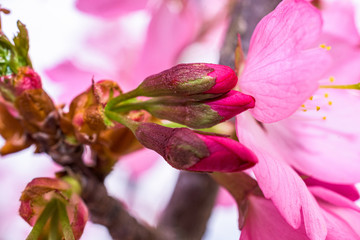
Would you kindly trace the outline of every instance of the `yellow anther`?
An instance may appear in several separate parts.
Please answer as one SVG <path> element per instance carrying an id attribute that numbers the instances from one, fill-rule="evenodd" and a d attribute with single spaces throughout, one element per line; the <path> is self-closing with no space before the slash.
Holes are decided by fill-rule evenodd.
<path id="1" fill-rule="evenodd" d="M 309 100 L 313 100 L 313 96 L 312 95 L 309 99 Z"/>
<path id="2" fill-rule="evenodd" d="M 326 120 L 326 116 L 323 116 L 322 119 L 325 120 Z"/>
<path id="3" fill-rule="evenodd" d="M 320 106 L 316 106 L 316 111 L 319 111 L 320 110 Z"/>
<path id="4" fill-rule="evenodd" d="M 325 93 L 324 96 L 326 98 L 330 97 L 329 96 L 328 93 Z"/>
<path id="5" fill-rule="evenodd" d="M 329 105 L 331 106 L 332 105 L 332 101 L 329 101 L 328 104 Z"/>
<path id="6" fill-rule="evenodd" d="M 305 112 L 308 110 L 306 109 L 301 110 L 304 112 Z"/>
<path id="7" fill-rule="evenodd" d="M 324 44 L 320 44 L 319 47 L 327 50 L 331 50 L 331 46 L 327 46 Z"/>
<path id="8" fill-rule="evenodd" d="M 305 108 L 305 104 L 302 104 L 301 107 Z"/>
<path id="9" fill-rule="evenodd" d="M 330 78 L 329 76 L 329 80 L 332 84 L 335 80 L 335 79 L 332 75 Z"/>

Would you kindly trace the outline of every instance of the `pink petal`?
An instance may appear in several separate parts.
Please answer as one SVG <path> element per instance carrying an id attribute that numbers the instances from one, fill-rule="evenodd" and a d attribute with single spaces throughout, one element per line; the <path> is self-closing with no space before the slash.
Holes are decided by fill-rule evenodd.
<path id="1" fill-rule="evenodd" d="M 177 61 L 178 56 L 181 50 L 194 39 L 196 33 L 199 26 L 199 14 L 195 10 L 194 2 L 189 1 L 185 4 L 177 9 L 171 9 L 168 1 L 163 1 L 160 7 L 153 12 L 153 16 L 149 25 L 145 43 L 142 50 L 141 57 L 136 68 L 134 80 L 139 83 L 148 76 L 158 72 L 160 72 L 174 65 Z"/>
<path id="2" fill-rule="evenodd" d="M 321 10 L 324 22 L 323 31 L 329 34 L 335 35 L 337 37 L 351 44 L 355 45 L 360 43 L 360 36 L 356 26 L 355 19 L 355 5 L 348 0 L 338 0 L 334 1 L 321 1 Z"/>
<path id="3" fill-rule="evenodd" d="M 322 209 L 322 213 L 325 219 L 326 219 L 326 223 L 328 227 L 328 234 L 326 239 L 329 240 L 350 239 L 359 240 L 360 238 L 359 226 L 360 218 L 360 214 L 357 212 L 347 208 L 341 208 L 332 206 L 324 203 L 319 203 Z"/>
<path id="4" fill-rule="evenodd" d="M 211 172 L 215 171 L 220 172 L 235 172 L 244 170 L 249 168 L 253 166 L 257 163 L 257 157 L 250 150 L 240 143 L 232 139 L 225 137 L 207 135 L 197 134 L 197 136 L 203 140 L 207 147 L 209 152 L 209 156 L 202 159 L 198 162 L 187 169 L 187 170 L 198 171 L 206 171 Z"/>
<path id="5" fill-rule="evenodd" d="M 337 193 L 322 187 L 316 186 L 311 186 L 313 187 L 309 187 L 310 192 L 318 199 L 321 199 L 322 201 L 330 203 L 339 207 L 349 208 L 359 212 L 360 214 L 360 208 L 352 201 Z"/>
<path id="6" fill-rule="evenodd" d="M 138 178 L 145 173 L 152 167 L 153 167 L 160 158 L 159 154 L 151 150 L 144 148 L 146 149 L 142 149 L 121 157 L 119 165 L 120 164 L 126 167 L 131 175 L 131 177 L 136 179 Z"/>
<path id="7" fill-rule="evenodd" d="M 282 240 L 300 240 L 307 239 L 307 238 L 303 224 L 299 229 L 293 229 L 284 219 L 279 213 L 271 201 L 260 197 L 250 196 L 249 199 L 249 207 L 244 226 L 241 232 L 240 240 L 275 240 L 273 239 Z"/>
<path id="8" fill-rule="evenodd" d="M 237 134 L 240 142 L 253 151 L 257 156 L 259 160 L 258 164 L 254 166 L 253 170 L 259 185 L 263 192 L 266 198 L 271 199 L 280 213 L 293 228 L 299 228 L 303 219 L 307 235 L 311 239 L 324 239 L 327 233 L 325 221 L 316 202 L 308 190 L 305 184 L 302 180 L 290 166 L 286 164 L 279 150 L 273 142 L 269 140 L 259 125 L 249 115 L 243 114 L 237 117 Z"/>
<path id="9" fill-rule="evenodd" d="M 360 129 L 357 127 L 360 120 L 360 115 L 355 113 L 360 112 L 360 100 L 355 92 L 349 92 L 345 90 L 327 90 L 323 89 L 318 91 L 314 98 L 320 99 L 317 105 L 321 106 L 320 111 L 310 110 L 306 112 L 299 111 L 293 116 L 278 123 L 270 125 L 266 127 L 269 137 L 278 144 L 281 148 L 287 162 L 306 175 L 324 181 L 337 184 L 353 184 L 360 181 L 360 163 L 359 159 L 360 151 L 359 147 L 360 143 Z M 310 108 L 311 101 L 306 101 L 305 106 Z M 324 98 L 325 92 L 330 97 Z M 328 101 L 332 102 L 331 106 L 328 105 Z M 326 116 L 326 120 L 322 119 Z"/>
<path id="10" fill-rule="evenodd" d="M 59 97 L 59 101 L 65 103 L 70 103 L 73 98 L 83 91 L 84 91 L 90 87 L 92 79 L 98 80 L 104 77 L 102 74 L 92 71 L 83 70 L 75 65 L 72 61 L 67 60 L 54 67 L 50 69 L 46 70 L 47 76 L 53 81 L 60 84 L 64 89 Z"/>
<path id="11" fill-rule="evenodd" d="M 147 4 L 147 0 L 90 0 L 77 0 L 76 6 L 79 10 L 89 14 L 104 18 L 115 18 L 127 13 L 145 8 L 146 4 Z"/>
<path id="12" fill-rule="evenodd" d="M 330 62 L 327 52 L 323 49 L 318 48 L 306 50 L 318 37 L 320 33 L 322 24 L 321 17 L 318 10 L 313 7 L 310 3 L 302 0 L 285 0 L 271 13 L 262 19 L 255 29 L 254 34 L 251 40 L 247 62 L 243 73 L 239 82 L 242 90 L 256 98 L 256 105 L 252 112 L 256 119 L 263 122 L 273 122 L 278 121 L 289 116 L 315 91 L 318 85 L 316 81 L 323 74 Z"/>
<path id="13" fill-rule="evenodd" d="M 225 188 L 221 187 L 220 186 L 216 201 L 216 205 L 221 206 L 227 207 L 232 206 L 236 204 L 236 202 L 234 198 Z"/>
<path id="14" fill-rule="evenodd" d="M 259 197 L 251 196 L 249 198 L 249 207 L 244 226 L 241 233 L 240 240 L 271 240 L 275 239 L 280 240 L 298 240 L 308 239 L 305 232 L 304 224 L 302 223 L 299 229 L 294 229 L 285 222 L 271 201 Z M 326 236 L 326 240 L 352 239 L 359 239 L 360 214 L 358 212 L 345 208 L 340 208 L 320 202 L 321 209 L 321 213 L 326 220 L 326 224 L 328 229 L 328 233 Z M 325 239 L 325 235 L 321 238 L 314 238 L 317 239 Z"/>
<path id="15" fill-rule="evenodd" d="M 343 219 L 341 220 L 347 224 L 343 224 L 343 227 L 340 227 L 338 231 L 329 231 L 328 235 L 330 236 L 333 234 L 342 234 L 342 237 L 335 237 L 332 239 L 360 239 L 360 213 L 351 209 L 347 208 L 343 208 L 335 206 L 333 206 L 323 203 L 321 205 L 324 210 L 325 208 L 327 212 L 338 218 Z M 351 238 L 350 234 L 355 235 L 355 236 Z M 352 232 L 355 232 L 355 234 L 352 234 Z M 329 228 L 329 230 L 331 226 L 330 224 Z"/>
<path id="16" fill-rule="evenodd" d="M 341 195 L 349 199 L 350 200 L 355 201 L 359 199 L 360 197 L 359 193 L 357 189 L 354 185 L 334 184 L 329 183 L 327 182 L 323 182 L 313 178 L 309 177 L 304 180 L 305 182 L 308 187 L 316 186 L 320 186 L 324 188 L 328 189 Z"/>

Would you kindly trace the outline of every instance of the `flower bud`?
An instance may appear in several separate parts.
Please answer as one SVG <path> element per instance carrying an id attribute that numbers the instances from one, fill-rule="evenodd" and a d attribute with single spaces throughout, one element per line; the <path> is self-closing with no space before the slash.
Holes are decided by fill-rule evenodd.
<path id="1" fill-rule="evenodd" d="M 27 130 L 31 132 L 35 132 L 38 131 L 43 122 L 48 116 L 52 112 L 56 110 L 56 108 L 52 100 L 46 93 L 43 89 L 28 89 L 23 91 L 20 95 L 16 97 L 15 106 L 22 118 L 26 120 L 25 123 Z"/>
<path id="2" fill-rule="evenodd" d="M 222 65 L 199 63 L 193 63 L 191 64 L 180 64 L 162 72 L 148 77 L 142 82 L 136 90 L 139 95 L 151 97 L 156 96 L 185 96 L 199 94 L 222 94 L 232 89 L 237 84 L 237 77 L 235 73 L 231 68 Z"/>
<path id="3" fill-rule="evenodd" d="M 94 141 L 94 136 L 99 134 L 103 130 L 107 129 L 105 122 L 105 118 L 103 110 L 106 104 L 109 99 L 111 94 L 116 95 L 114 96 L 120 95 L 121 91 L 117 83 L 109 80 L 103 80 L 92 84 L 92 86 L 72 100 L 70 106 L 69 113 L 64 115 L 65 119 L 71 122 L 78 140 L 84 143 L 88 143 Z"/>
<path id="4" fill-rule="evenodd" d="M 7 108 L 4 104 L 0 102 L 0 134 L 5 140 L 5 144 L 1 147 L 0 151 L 0 155 L 5 155 L 11 153 L 17 152 L 26 148 L 30 146 L 31 142 L 27 137 L 23 126 L 20 120 L 16 118 L 9 112 Z"/>
<path id="5" fill-rule="evenodd" d="M 86 206 L 81 199 L 68 183 L 60 179 L 48 178 L 34 178 L 25 188 L 20 199 L 21 203 L 19 211 L 21 217 L 32 226 L 34 225 L 45 208 L 50 201 L 56 199 L 65 204 L 67 213 L 75 239 L 79 239 L 81 236 L 86 223 L 88 219 L 88 211 Z"/>
<path id="6" fill-rule="evenodd" d="M 254 98 L 248 95 L 233 90 L 219 97 L 205 101 L 188 101 L 184 99 L 173 98 L 169 99 L 160 99 L 149 104 L 144 104 L 144 108 L 157 118 L 165 119 L 195 128 L 206 128 L 211 127 L 219 123 L 227 120 L 246 110 L 255 106 L 255 102 Z"/>
<path id="7" fill-rule="evenodd" d="M 136 137 L 144 146 L 155 151 L 161 155 L 169 164 L 175 168 L 185 170 L 213 172 L 211 171 L 228 172 L 241 171 L 254 165 L 257 161 L 256 156 L 249 150 L 238 142 L 225 137 L 205 135 L 197 133 L 186 128 L 168 128 L 152 123 L 141 123 L 134 131 Z"/>
<path id="8" fill-rule="evenodd" d="M 27 67 L 20 67 L 14 79 L 13 84 L 16 90 L 17 95 L 21 94 L 24 91 L 30 89 L 38 89 L 42 88 L 42 85 L 40 77 L 32 68 L 25 66 Z"/>

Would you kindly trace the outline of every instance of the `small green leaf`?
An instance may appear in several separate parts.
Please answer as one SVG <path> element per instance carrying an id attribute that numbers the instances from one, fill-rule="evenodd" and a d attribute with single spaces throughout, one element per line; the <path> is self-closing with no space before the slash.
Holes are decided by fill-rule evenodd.
<path id="1" fill-rule="evenodd" d="M 56 207 L 56 204 L 57 200 L 51 200 L 46 206 L 34 225 L 32 230 L 26 239 L 27 240 L 37 240 L 39 237 L 45 225 L 48 220 L 52 215 Z"/>
<path id="2" fill-rule="evenodd" d="M 61 239 L 61 234 L 59 226 L 59 215 L 58 210 L 59 209 L 55 208 L 53 213 L 52 216 L 50 223 L 50 230 L 48 238 L 48 240 L 57 240 Z"/>
<path id="3" fill-rule="evenodd" d="M 19 21 L 17 21 L 17 24 L 19 31 L 18 33 L 13 39 L 16 51 L 18 55 L 18 62 L 23 66 L 28 66 L 32 67 L 31 62 L 28 56 L 29 46 L 29 39 L 28 32 L 25 25 Z"/>
<path id="4" fill-rule="evenodd" d="M 65 204 L 63 202 L 59 201 L 57 201 L 57 203 L 59 215 L 60 224 L 61 224 L 65 240 L 75 240 L 75 239 L 71 226 L 67 213 Z"/>

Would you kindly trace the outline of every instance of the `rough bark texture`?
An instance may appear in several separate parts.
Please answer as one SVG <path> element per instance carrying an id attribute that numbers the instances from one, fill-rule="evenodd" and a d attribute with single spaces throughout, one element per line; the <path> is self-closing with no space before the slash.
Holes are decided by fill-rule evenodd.
<path id="1" fill-rule="evenodd" d="M 174 192 L 159 222 L 158 228 L 166 233 L 169 239 L 185 239 L 190 240 L 201 239 L 206 229 L 206 225 L 213 208 L 218 190 L 218 186 L 214 180 L 207 174 L 203 173 L 181 172 L 178 179 Z"/>

